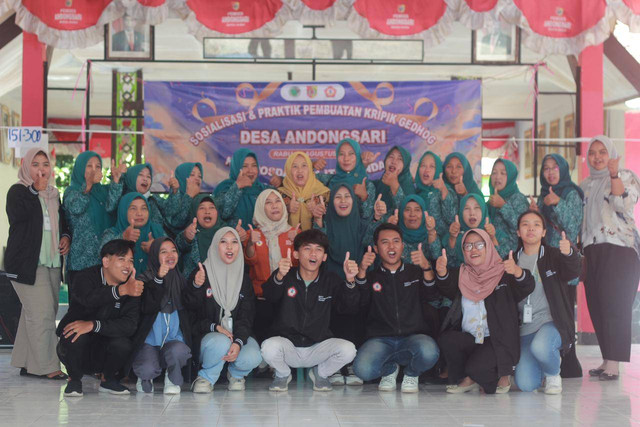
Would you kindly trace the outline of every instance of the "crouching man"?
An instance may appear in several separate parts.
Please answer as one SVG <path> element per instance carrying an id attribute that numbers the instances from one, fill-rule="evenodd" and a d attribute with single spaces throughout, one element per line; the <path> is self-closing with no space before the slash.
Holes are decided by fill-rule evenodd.
<path id="1" fill-rule="evenodd" d="M 395 225 L 386 223 L 378 227 L 374 233 L 375 253 L 369 248 L 363 257 L 356 279 L 357 286 L 360 292 L 360 303 L 367 315 L 366 332 L 367 341 L 361 346 L 354 362 L 354 373 L 365 381 L 381 378 L 378 389 L 382 391 L 392 391 L 396 389 L 396 381 L 400 365 L 404 366 L 404 375 L 400 391 L 410 393 L 419 391 L 418 380 L 419 375 L 433 367 L 439 358 L 439 350 L 435 341 L 426 333 L 435 331 L 435 327 L 426 324 L 422 312 L 422 300 L 433 301 L 439 300 L 440 296 L 435 287 L 435 275 L 422 250 L 422 243 L 411 255 L 412 264 L 404 264 L 402 260 L 403 246 L 402 231 Z M 367 273 L 367 269 L 374 263 L 376 252 L 381 259 L 381 265 Z"/>
<path id="2" fill-rule="evenodd" d="M 70 297 L 70 309 L 61 321 L 56 332 L 60 339 L 56 350 L 60 360 L 66 367 L 70 380 L 64 392 L 65 396 L 83 396 L 81 380 L 84 374 L 103 373 L 103 378 L 98 391 L 114 394 L 129 394 L 129 390 L 118 381 L 118 375 L 130 357 L 132 349 L 132 336 L 135 332 L 138 324 L 140 310 L 138 297 L 142 294 L 144 283 L 135 279 L 136 272 L 133 266 L 133 256 L 134 242 L 120 239 L 116 239 L 105 244 L 101 250 L 101 265 L 88 268 L 80 272 L 75 276 Z"/>
<path id="3" fill-rule="evenodd" d="M 279 262 L 279 267 L 263 285 L 263 294 L 266 300 L 278 305 L 276 319 L 273 326 L 273 336 L 262 343 L 261 349 L 263 358 L 275 371 L 276 376 L 269 389 L 273 391 L 287 391 L 291 376 L 291 368 L 312 368 L 309 374 L 315 391 L 331 391 L 332 387 L 328 378 L 354 359 L 356 352 L 354 344 L 346 340 L 334 338 L 329 328 L 332 305 L 336 305 L 338 312 L 353 312 L 357 307 L 358 292 L 354 280 L 358 270 L 356 262 L 349 259 L 349 252 L 345 253 L 344 269 L 346 281 L 321 266 L 326 261 L 329 244 L 327 236 L 319 230 L 312 229 L 302 232 L 295 237 L 293 255 L 299 262 L 299 267 L 291 268 L 290 254 Z"/>

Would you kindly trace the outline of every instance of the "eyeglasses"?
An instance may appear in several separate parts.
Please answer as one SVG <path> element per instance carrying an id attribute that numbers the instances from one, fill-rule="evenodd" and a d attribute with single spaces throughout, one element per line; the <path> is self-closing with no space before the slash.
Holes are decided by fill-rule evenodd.
<path id="1" fill-rule="evenodd" d="M 543 168 L 543 173 L 556 172 L 560 171 L 559 170 L 559 167 L 557 166 L 553 167 L 547 167 Z"/>
<path id="2" fill-rule="evenodd" d="M 467 243 L 463 245 L 463 248 L 465 252 L 469 252 L 473 250 L 474 246 L 476 250 L 481 250 L 485 248 L 485 244 L 482 240 L 478 242 L 472 243 Z"/>

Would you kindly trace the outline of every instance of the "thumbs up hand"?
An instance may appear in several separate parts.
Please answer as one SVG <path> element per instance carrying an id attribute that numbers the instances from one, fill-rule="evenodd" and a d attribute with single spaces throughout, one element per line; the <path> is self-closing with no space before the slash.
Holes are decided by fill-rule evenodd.
<path id="1" fill-rule="evenodd" d="M 419 243 L 418 247 L 416 251 L 412 251 L 410 255 L 411 257 L 411 261 L 414 265 L 418 265 L 419 266 L 424 270 L 430 268 L 430 266 L 429 262 L 426 258 L 422 249 L 422 243 Z"/>
<path id="2" fill-rule="evenodd" d="M 241 189 L 252 186 L 253 184 L 252 180 L 243 173 L 245 172 L 241 169 L 236 180 L 236 184 L 239 189 Z"/>
<path id="3" fill-rule="evenodd" d="M 293 241 L 297 235 L 300 231 L 300 223 L 298 223 L 295 229 L 289 231 L 287 236 L 289 240 L 293 242 Z"/>
<path id="4" fill-rule="evenodd" d="M 149 232 L 147 237 L 147 241 L 142 242 L 141 244 L 141 248 L 144 252 L 148 253 L 151 245 L 152 244 L 154 239 L 152 234 L 153 233 Z"/>
<path id="5" fill-rule="evenodd" d="M 249 232 L 248 234 L 249 238 L 248 245 L 251 245 L 256 243 L 261 240 L 260 234 L 258 231 L 254 230 L 253 226 L 249 223 Z"/>
<path id="6" fill-rule="evenodd" d="M 521 277 L 522 275 L 522 270 L 516 263 L 513 257 L 513 251 L 510 251 L 507 259 L 503 261 L 503 264 L 505 268 L 505 272 L 509 274 L 513 275 L 516 277 Z"/>
<path id="7" fill-rule="evenodd" d="M 371 246 L 368 246 L 368 250 L 364 254 L 359 268 L 358 275 L 360 277 L 364 277 L 366 274 L 366 272 L 369 268 L 374 262 L 376 257 L 375 253 L 372 250 Z"/>
<path id="8" fill-rule="evenodd" d="M 139 239 L 140 235 L 140 230 L 134 227 L 134 223 L 133 219 L 129 219 L 129 227 L 127 227 L 123 233 L 123 239 L 135 242 Z"/>
<path id="9" fill-rule="evenodd" d="M 461 227 L 461 225 L 459 221 L 459 216 L 457 215 L 456 214 L 454 222 L 451 223 L 449 230 L 450 238 L 455 239 L 457 238 L 460 233 Z"/>
<path id="10" fill-rule="evenodd" d="M 529 196 L 530 203 L 529 208 L 531 210 L 538 211 L 538 206 L 533 196 Z"/>
<path id="11" fill-rule="evenodd" d="M 359 269 L 356 261 L 350 260 L 350 252 L 346 252 L 343 267 L 346 279 L 349 283 L 354 281 Z"/>
<path id="12" fill-rule="evenodd" d="M 179 183 L 175 176 L 174 172 L 172 170 L 170 178 L 168 183 L 170 188 L 175 195 L 179 189 Z"/>
<path id="13" fill-rule="evenodd" d="M 425 220 L 425 225 L 428 231 L 430 232 L 435 230 L 436 224 L 435 218 L 429 215 L 428 211 L 424 210 Z"/>
<path id="14" fill-rule="evenodd" d="M 242 221 L 243 220 L 239 219 L 237 224 L 235 228 L 240 238 L 241 242 L 245 243 L 248 238 L 249 237 L 247 232 L 246 232 L 242 226 Z"/>
<path id="15" fill-rule="evenodd" d="M 136 271 L 134 267 L 132 272 L 125 283 L 122 285 L 120 285 L 118 290 L 121 296 L 125 296 L 126 295 L 134 297 L 140 296 L 143 292 L 144 288 L 144 284 L 142 281 L 136 280 L 135 275 L 136 277 Z"/>
<path id="16" fill-rule="evenodd" d="M 292 196 L 289 203 L 289 212 L 290 214 L 294 214 L 298 212 L 300 208 L 300 203 L 296 197 L 296 193 L 292 193 Z"/>
<path id="17" fill-rule="evenodd" d="M 202 264 L 199 261 L 198 266 L 198 271 L 195 276 L 194 281 L 194 282 L 197 287 L 201 287 L 204 283 L 206 278 L 206 275 L 205 270 Z"/>
<path id="18" fill-rule="evenodd" d="M 394 209 L 394 214 L 387 219 L 387 222 L 391 224 L 398 225 L 399 217 L 399 213 L 398 209 Z"/>
<path id="19" fill-rule="evenodd" d="M 464 196 L 467 194 L 467 190 L 462 177 L 460 177 L 459 183 L 457 183 L 454 187 L 454 188 L 456 192 L 459 196 Z"/>
<path id="20" fill-rule="evenodd" d="M 560 201 L 561 200 L 559 196 L 553 191 L 553 187 L 549 187 L 549 194 L 544 198 L 543 203 L 547 206 L 553 206 L 557 205 Z"/>
<path id="21" fill-rule="evenodd" d="M 189 243 L 193 241 L 197 233 L 197 218 L 194 217 L 192 223 L 185 229 L 184 234 L 184 235 L 186 239 Z"/>
<path id="22" fill-rule="evenodd" d="M 161 279 L 165 277 L 168 273 L 170 268 L 164 259 L 163 259 L 161 263 L 160 267 L 158 270 L 157 277 Z"/>
<path id="23" fill-rule="evenodd" d="M 292 265 L 291 258 L 291 250 L 290 247 L 287 251 L 287 256 L 282 258 L 279 262 L 278 267 L 278 272 L 276 275 L 276 279 L 277 277 L 278 281 L 282 281 L 283 279 L 290 270 Z"/>
<path id="24" fill-rule="evenodd" d="M 496 235 L 496 230 L 494 225 L 490 223 L 488 216 L 485 220 L 485 230 L 489 235 L 492 239 L 494 239 Z"/>
<path id="25" fill-rule="evenodd" d="M 374 207 L 374 217 L 376 221 L 379 221 L 387 212 L 387 207 L 385 202 L 381 200 L 382 198 L 382 194 L 379 194 L 375 202 Z"/>
<path id="26" fill-rule="evenodd" d="M 325 159 L 322 158 L 317 160 L 312 163 L 313 169 L 316 171 L 320 171 L 324 169 L 325 169 L 327 164 Z"/>
<path id="27" fill-rule="evenodd" d="M 271 178 L 269 182 L 270 185 L 275 188 L 278 188 L 282 186 L 283 178 L 279 176 L 274 174 Z"/>
<path id="28" fill-rule="evenodd" d="M 446 251 L 443 247 L 441 256 L 437 259 L 436 264 L 436 271 L 438 275 L 438 276 L 442 277 L 446 276 L 447 272 L 447 267 L 448 261 Z"/>
<path id="29" fill-rule="evenodd" d="M 320 202 L 314 205 L 312 212 L 313 217 L 316 219 L 322 219 L 323 217 L 326 213 L 326 207 L 323 196 L 319 196 Z"/>
<path id="30" fill-rule="evenodd" d="M 489 199 L 488 203 L 495 208 L 499 209 L 499 208 L 503 207 L 506 203 L 504 199 L 497 193 L 495 193 L 489 197 Z"/>
<path id="31" fill-rule="evenodd" d="M 559 243 L 559 247 L 560 251 L 563 255 L 570 255 L 571 251 L 571 242 L 567 239 L 566 234 L 563 230 L 561 234 L 561 239 Z"/>
<path id="32" fill-rule="evenodd" d="M 368 194 L 366 184 L 366 177 L 364 177 L 362 181 L 362 183 L 358 183 L 353 186 L 353 190 L 356 196 L 363 202 L 365 202 L 368 198 Z"/>

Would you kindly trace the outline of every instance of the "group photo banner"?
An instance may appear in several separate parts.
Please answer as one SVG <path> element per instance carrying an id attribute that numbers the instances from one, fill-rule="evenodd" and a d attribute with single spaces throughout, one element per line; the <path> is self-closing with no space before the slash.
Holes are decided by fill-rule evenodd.
<path id="1" fill-rule="evenodd" d="M 201 162 L 204 170 L 203 190 L 212 191 L 217 184 L 228 177 L 230 160 L 234 152 L 242 147 L 252 149 L 257 155 L 262 180 L 267 183 L 273 175 L 283 176 L 285 160 L 295 151 L 305 151 L 313 160 L 326 159 L 325 173 L 335 173 L 335 152 L 337 144 L 346 137 L 360 142 L 362 150 L 382 154 L 367 168 L 369 179 L 376 179 L 382 176 L 384 155 L 395 145 L 404 146 L 412 155 L 412 177 L 417 169 L 417 163 L 424 152 L 433 151 L 443 158 L 453 150 L 465 154 L 474 169 L 476 178 L 480 179 L 482 111 L 481 81 L 477 80 L 458 81 L 348 82 L 180 82 L 144 81 L 144 156 L 154 167 L 153 191 L 167 191 L 171 172 L 180 164 L 186 162 Z"/>

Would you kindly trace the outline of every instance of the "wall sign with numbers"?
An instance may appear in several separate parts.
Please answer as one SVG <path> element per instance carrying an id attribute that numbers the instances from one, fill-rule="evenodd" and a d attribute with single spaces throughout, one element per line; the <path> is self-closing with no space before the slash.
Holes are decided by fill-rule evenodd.
<path id="1" fill-rule="evenodd" d="M 15 148 L 15 156 L 20 158 L 24 157 L 29 149 L 37 147 L 43 149 L 43 151 L 48 152 L 48 135 L 42 131 L 42 128 L 38 127 L 13 127 L 8 129 L 8 138 L 9 148 Z"/>

